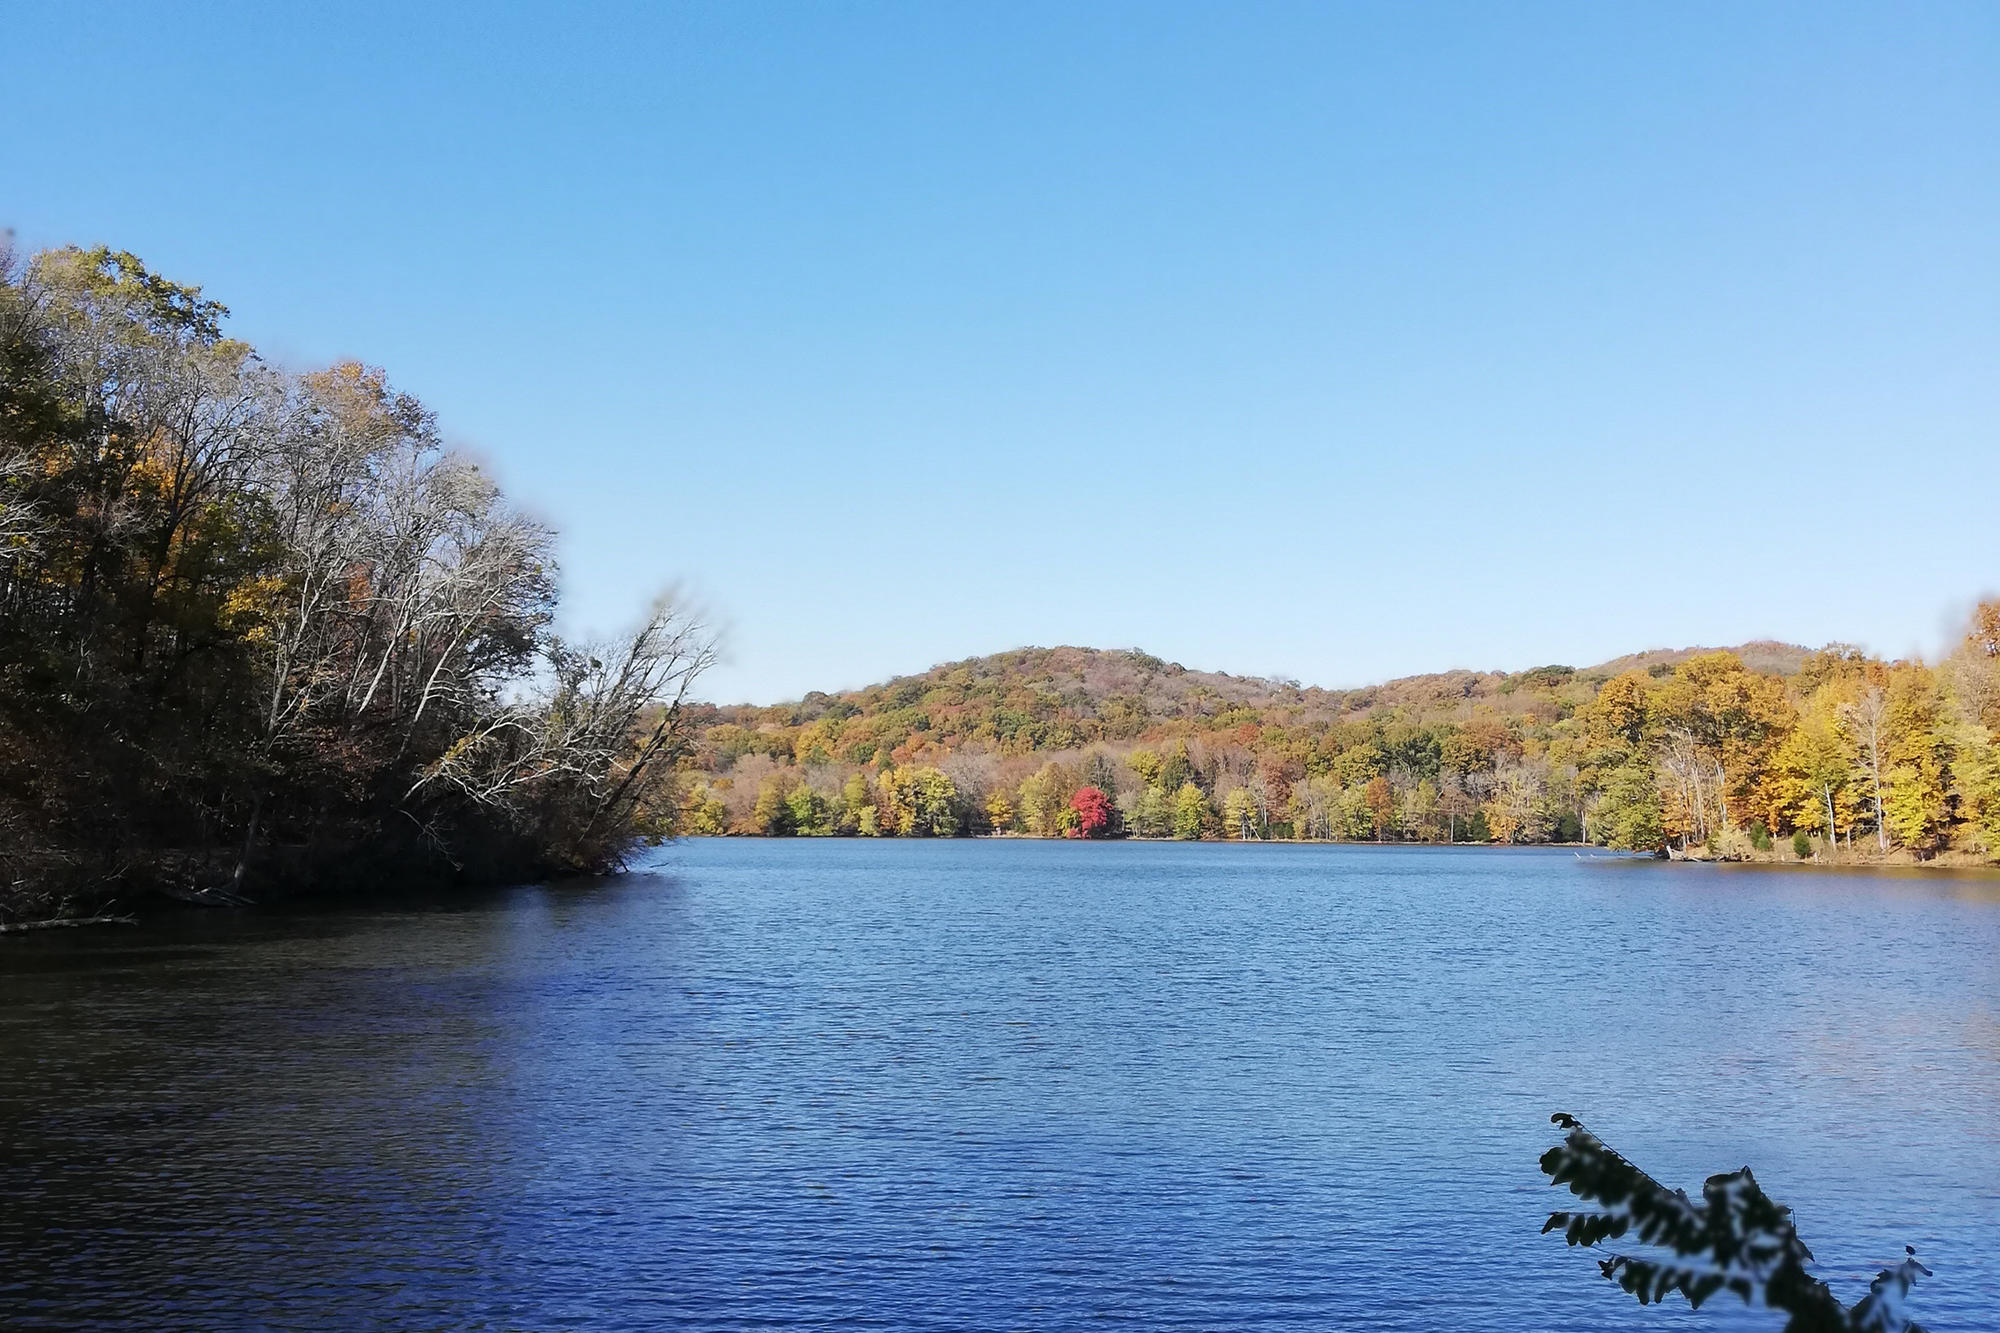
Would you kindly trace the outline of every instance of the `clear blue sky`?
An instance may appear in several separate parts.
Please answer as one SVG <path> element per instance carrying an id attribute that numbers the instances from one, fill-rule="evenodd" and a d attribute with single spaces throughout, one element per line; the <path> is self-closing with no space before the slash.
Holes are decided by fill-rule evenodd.
<path id="1" fill-rule="evenodd" d="M 1588 662 L 1643 647 L 1767 636 L 1930 651 L 2000 568 L 2000 5 L 1577 5 L 730 4 L 521 8 L 11 5 L 0 27 L 9 127 L 0 140 L 0 219 L 29 244 L 111 242 L 232 306 L 233 330 L 293 366 L 352 356 L 385 366 L 562 533 L 567 606 L 575 624 L 617 627 L 665 580 L 680 576 L 727 622 L 730 658 L 706 692 L 766 702 L 1021 644 L 1137 645 L 1192 665 L 1341 685 L 1420 670 Z"/>

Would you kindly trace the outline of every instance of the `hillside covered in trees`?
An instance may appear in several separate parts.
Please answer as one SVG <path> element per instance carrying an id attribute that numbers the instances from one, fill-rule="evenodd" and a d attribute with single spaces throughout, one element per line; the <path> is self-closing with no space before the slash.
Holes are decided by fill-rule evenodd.
<path id="1" fill-rule="evenodd" d="M 1880 662 L 1839 644 L 1816 651 L 1778 643 L 1643 653 L 1584 669 L 1552 665 L 1509 674 L 1449 671 L 1344 692 L 1187 669 L 1134 650 L 1028 649 L 960 662 L 856 691 L 769 707 L 696 707 L 697 738 L 683 783 L 683 828 L 708 834 L 937 836 L 975 834 L 1505 843 L 1586 842 L 1621 849 L 1708 856 L 1994 859 L 2000 852 L 2000 603 L 1981 606 L 1961 645 L 1943 663 Z"/>
<path id="2" fill-rule="evenodd" d="M 374 369 L 347 363 L 300 375 L 275 368 L 223 332 L 224 307 L 120 252 L 60 248 L 21 264 L 0 244 L 0 917 L 58 915 L 153 891 L 213 902 L 285 888 L 507 877 L 614 866 L 633 839 L 674 831 L 673 772 L 687 741 L 678 699 L 712 655 L 703 631 L 667 600 L 629 641 L 596 647 L 565 644 L 549 631 L 556 596 L 551 532 L 513 507 L 475 463 L 443 447 L 431 413 Z"/>

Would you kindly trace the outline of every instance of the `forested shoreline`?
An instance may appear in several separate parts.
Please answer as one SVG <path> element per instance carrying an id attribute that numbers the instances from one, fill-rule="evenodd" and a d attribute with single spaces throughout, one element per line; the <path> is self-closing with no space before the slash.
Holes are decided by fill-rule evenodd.
<path id="1" fill-rule="evenodd" d="M 675 832 L 675 772 L 688 747 L 684 694 L 714 654 L 710 638 L 686 609 L 663 597 L 633 636 L 612 644 L 567 644 L 551 630 L 557 595 L 552 531 L 512 505 L 474 461 L 443 446 L 431 412 L 377 369 L 352 363 L 292 374 L 223 333 L 224 306 L 111 249 L 54 248 L 25 261 L 0 245 L 0 920 L 72 915 L 153 894 L 231 902 L 283 891 L 478 881 L 614 868 L 634 842 Z"/>
<path id="2" fill-rule="evenodd" d="M 1983 863 L 2000 860 L 2000 601 L 1979 605 L 1957 646 L 1939 663 L 1879 660 L 1838 643 L 1816 651 L 1780 644 L 1645 654 L 1583 670 L 1557 665 L 1509 674 L 1456 671 L 1345 692 L 1190 670 L 1137 651 L 1028 649 L 944 666 L 872 688 L 774 706 L 698 707 L 681 824 L 690 833 L 776 836 L 1033 836 L 1507 844 L 1583 843 L 1663 855 L 1734 859 Z"/>
<path id="3" fill-rule="evenodd" d="M 1021 649 L 858 690 L 768 707 L 698 704 L 687 692 L 715 655 L 703 625 L 669 597 L 620 643 L 567 644 L 555 632 L 554 533 L 510 503 L 475 462 L 443 445 L 432 413 L 378 369 L 350 362 L 301 373 L 275 367 L 223 331 L 226 308 L 119 251 L 66 247 L 22 260 L 0 247 L 0 921 L 74 915 L 150 894 L 228 902 L 285 891 L 499 880 L 616 868 L 634 843 L 679 835 L 1147 837 L 1514 844 L 1566 842 L 1689 856 L 1992 861 L 2000 858 L 2000 601 L 1980 605 L 1957 646 L 1936 663 L 1879 660 L 1842 645 L 1645 654 L 1596 667 L 1442 673 L 1347 692 L 1191 670 L 1136 651 Z"/>

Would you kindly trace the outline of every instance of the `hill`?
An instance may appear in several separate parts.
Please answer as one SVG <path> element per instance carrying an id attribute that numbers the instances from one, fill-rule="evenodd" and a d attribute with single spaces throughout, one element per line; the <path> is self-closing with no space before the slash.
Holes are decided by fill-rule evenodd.
<path id="1" fill-rule="evenodd" d="M 1815 662 L 1858 663 L 1858 654 L 1760 640 L 1727 649 L 1655 649 L 1588 666 L 1547 665 L 1514 672 L 1451 671 L 1410 676 L 1349 690 L 1195 669 L 1135 649 L 1027 648 L 950 662 L 868 687 L 767 706 L 694 705 L 686 826 L 694 832 L 884 832 L 892 814 L 906 832 L 1065 832 L 1067 804 L 1086 786 L 1101 790 L 1115 809 L 1110 826 L 1159 835 L 1176 830 L 1168 799 L 1184 802 L 1178 828 L 1314 836 L 1500 837 L 1513 842 L 1590 836 L 1608 760 L 1641 743 L 1657 747 L 1690 691 L 1730 690 L 1769 712 L 1789 699 L 1787 682 Z M 1592 729 L 1585 716 L 1609 693 L 1658 720 Z M 934 784 L 934 807 L 918 818 L 915 798 L 897 794 L 913 773 Z M 1645 843 L 1680 814 L 1645 819 L 1629 839 Z"/>
<path id="2" fill-rule="evenodd" d="M 1552 664 L 1512 673 L 1460 669 L 1398 678 L 1374 685 L 1336 691 L 1294 681 L 1188 668 L 1136 649 L 1111 650 L 1072 646 L 1028 647 L 935 665 L 928 670 L 851 691 L 809 693 L 800 700 L 771 705 L 701 705 L 697 716 L 705 729 L 728 728 L 718 739 L 727 748 L 742 730 L 772 737 L 830 720 L 846 723 L 840 729 L 852 762 L 869 762 L 858 752 L 863 744 L 922 742 L 934 747 L 970 742 L 1011 754 L 1066 749 L 1101 740 L 1135 740 L 1154 727 L 1179 721 L 1241 723 L 1234 714 L 1246 709 L 1292 726 L 1400 713 L 1409 721 L 1465 714 L 1481 705 L 1533 715 L 1564 714 L 1589 699 L 1603 681 L 1633 670 L 1660 677 L 1692 656 L 1730 652 L 1754 672 L 1784 676 L 1795 674 L 1811 653 L 1806 647 L 1758 640 L 1731 648 L 1653 649 L 1583 668 Z"/>
<path id="3" fill-rule="evenodd" d="M 1696 647 L 1677 649 L 1655 649 L 1623 656 L 1587 669 L 1582 674 L 1588 678 L 1601 681 L 1628 671 L 1637 670 L 1659 675 L 1693 657 L 1720 651 L 1734 654 L 1752 672 L 1790 677 L 1800 670 L 1813 653 L 1802 646 L 1769 640 L 1758 640 L 1727 648 Z"/>

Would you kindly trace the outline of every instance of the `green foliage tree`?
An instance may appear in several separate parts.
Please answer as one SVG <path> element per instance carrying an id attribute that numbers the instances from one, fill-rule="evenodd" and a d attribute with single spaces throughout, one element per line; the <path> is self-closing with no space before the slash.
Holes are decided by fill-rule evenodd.
<path id="1" fill-rule="evenodd" d="M 1601 800 L 1596 813 L 1597 828 L 1605 844 L 1614 849 L 1656 852 L 1663 851 L 1666 843 L 1659 790 L 1652 767 L 1642 760 L 1634 759 L 1611 771 L 1606 777 Z"/>
<path id="2" fill-rule="evenodd" d="M 883 831 L 903 836 L 928 837 L 950 837 L 959 831 L 959 808 L 957 788 L 950 778 L 934 766 L 912 766 L 884 772 L 878 781 L 884 822 Z"/>
<path id="3" fill-rule="evenodd" d="M 1202 837 L 1211 819 L 1211 810 L 1206 797 L 1198 786 L 1191 781 L 1186 781 L 1178 789 L 1173 799 L 1172 834 L 1176 839 L 1191 840 Z"/>
<path id="4" fill-rule="evenodd" d="M 1081 784 L 1076 770 L 1066 763 L 1051 761 L 1021 782 L 1016 805 L 1019 819 L 1027 831 L 1038 836 L 1057 836 L 1061 834 L 1071 795 Z"/>
<path id="5" fill-rule="evenodd" d="M 683 812 L 681 831 L 690 836 L 719 836 L 728 832 L 728 811 L 726 805 L 706 783 L 696 783 L 689 790 L 683 800 Z"/>
<path id="6" fill-rule="evenodd" d="M 1083 786 L 1093 787 L 1115 801 L 1120 789 L 1117 771 L 1118 766 L 1104 750 L 1095 750 L 1091 754 L 1082 774 L 1081 782 Z"/>
<path id="7" fill-rule="evenodd" d="M 800 785 L 796 777 L 788 773 L 780 773 L 767 778 L 759 787 L 750 820 L 757 831 L 767 836 L 789 836 L 797 831 L 796 812 L 790 798 Z"/>
<path id="8" fill-rule="evenodd" d="M 1150 749 L 1138 748 L 1126 756 L 1127 767 L 1134 773 L 1143 787 L 1164 787 L 1164 761 L 1158 753 Z"/>
<path id="9" fill-rule="evenodd" d="M 1137 799 L 1129 823 L 1132 831 L 1142 837 L 1161 838 L 1172 836 L 1174 828 L 1174 800 L 1164 789 L 1156 785 L 1147 785 Z"/>
<path id="10" fill-rule="evenodd" d="M 1225 797 L 1222 808 L 1222 824 L 1226 837 L 1239 840 L 1255 840 L 1267 836 L 1261 807 L 1254 794 L 1246 788 L 1238 787 L 1229 791 Z"/>
<path id="11" fill-rule="evenodd" d="M 791 790 L 785 799 L 791 831 L 798 836 L 829 836 L 835 832 L 836 811 L 821 793 L 807 783 L 800 783 Z"/>
<path id="12" fill-rule="evenodd" d="M 839 816 L 837 823 L 838 830 L 843 833 L 859 833 L 862 809 L 872 806 L 871 787 L 866 777 L 858 771 L 849 774 L 842 785 Z"/>

